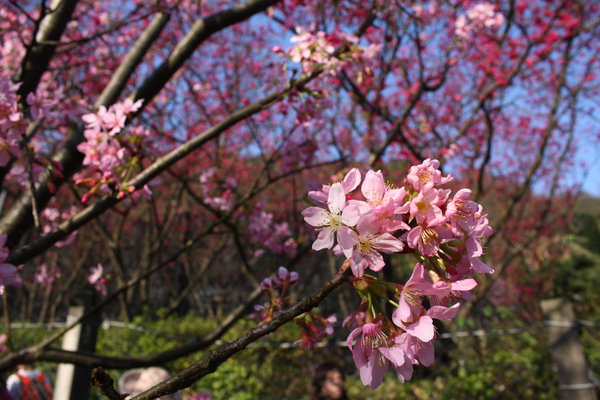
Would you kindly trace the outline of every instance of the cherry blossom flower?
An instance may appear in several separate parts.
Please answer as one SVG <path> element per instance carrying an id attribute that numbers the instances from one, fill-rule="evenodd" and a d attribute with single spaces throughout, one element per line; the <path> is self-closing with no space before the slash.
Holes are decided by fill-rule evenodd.
<path id="1" fill-rule="evenodd" d="M 88 278 L 88 282 L 95 287 L 96 290 L 105 296 L 107 293 L 106 283 L 106 279 L 103 275 L 103 267 L 101 263 L 98 263 L 97 267 L 91 267 L 90 270 L 91 274 Z"/>
<path id="2" fill-rule="evenodd" d="M 21 151 L 18 145 L 18 141 L 13 137 L 9 134 L 7 138 L 0 137 L 0 167 L 6 166 L 10 159 L 11 155 L 17 158 L 21 156 Z"/>
<path id="3" fill-rule="evenodd" d="M 468 301 L 472 299 L 470 291 L 471 290 L 478 285 L 477 280 L 470 278 L 462 279 L 450 282 L 440 280 L 434 283 L 431 291 L 424 292 L 431 295 L 430 300 L 432 305 L 436 305 L 449 306 L 450 302 L 460 299 L 464 299 Z"/>
<path id="4" fill-rule="evenodd" d="M 409 207 L 411 218 L 415 218 L 419 224 L 424 223 L 426 220 L 430 226 L 433 226 L 443 224 L 446 220 L 440 207 L 444 202 L 440 200 L 439 191 L 431 187 L 426 187 L 410 202 Z"/>
<path id="5" fill-rule="evenodd" d="M 422 307 L 421 298 L 424 294 L 424 290 L 429 288 L 431 284 L 426 283 L 425 276 L 425 270 L 422 263 L 417 263 L 410 277 L 400 291 L 399 305 L 395 311 L 396 318 L 400 320 L 407 320 L 414 314 L 420 314 Z"/>
<path id="6" fill-rule="evenodd" d="M 361 177 L 360 171 L 356 168 L 353 168 L 346 174 L 342 182 L 342 186 L 344 189 L 344 193 L 347 194 L 351 192 L 357 188 L 360 183 Z M 324 184 L 321 191 L 309 191 L 308 194 L 313 199 L 322 203 L 327 203 L 329 192 L 332 186 Z"/>
<path id="7" fill-rule="evenodd" d="M 389 366 L 392 365 L 396 370 L 405 371 L 403 367 L 407 361 L 403 347 L 395 342 L 395 337 L 391 337 L 384 333 L 376 323 L 367 323 L 353 330 L 347 338 L 347 345 L 352 352 L 355 363 L 359 371 L 362 383 L 372 389 L 379 387 Z M 356 344 L 352 344 L 356 338 Z M 410 369 L 412 375 L 412 366 Z"/>
<path id="8" fill-rule="evenodd" d="M 34 277 L 34 281 L 39 284 L 43 285 L 47 285 L 51 284 L 58 278 L 60 278 L 61 274 L 57 266 L 49 267 L 45 264 L 43 264 L 38 267 L 37 272 Z"/>
<path id="9" fill-rule="evenodd" d="M 455 34 L 462 39 L 469 39 L 474 32 L 484 29 L 495 29 L 501 26 L 504 21 L 504 17 L 501 12 L 496 11 L 496 5 L 486 2 L 481 2 L 483 3 L 476 4 L 468 9 L 466 15 L 462 15 L 457 18 L 455 22 Z"/>
<path id="10" fill-rule="evenodd" d="M 382 223 L 382 225 L 388 233 L 400 229 L 410 229 L 409 226 L 402 221 L 393 219 L 394 215 L 405 213 L 408 205 L 404 205 L 406 194 L 405 188 L 391 188 L 386 185 L 382 172 L 370 170 L 367 173 L 361 187 L 361 191 L 367 202 L 353 202 L 359 207 L 362 214 L 372 211 Z"/>
<path id="11" fill-rule="evenodd" d="M 298 273 L 293 271 L 289 272 L 284 266 L 280 266 L 276 275 L 273 280 L 274 284 L 280 286 L 284 291 L 297 284 L 299 278 Z"/>
<path id="12" fill-rule="evenodd" d="M 420 254 L 431 257 L 436 256 L 440 249 L 441 244 L 454 238 L 451 231 L 447 226 L 439 224 L 437 225 L 431 225 L 424 221 L 423 225 L 418 225 L 411 230 L 406 236 L 407 242 L 410 248 L 417 249 Z"/>
<path id="13" fill-rule="evenodd" d="M 406 331 L 406 333 L 417 338 L 423 342 L 428 342 L 434 339 L 435 335 L 435 327 L 433 323 L 433 319 L 446 320 L 451 320 L 456 316 L 460 304 L 458 303 L 450 307 L 439 306 L 433 306 L 426 310 L 424 314 L 416 316 L 407 322 L 394 317 L 395 313 L 393 316 L 394 323 Z"/>
<path id="14" fill-rule="evenodd" d="M 454 179 L 450 174 L 443 178 L 441 172 L 439 169 L 440 164 L 438 160 L 425 159 L 422 164 L 413 167 L 412 165 L 406 179 L 412 186 L 415 190 L 419 191 L 427 187 L 435 187 L 449 182 Z"/>
<path id="15" fill-rule="evenodd" d="M 342 184 L 338 182 L 332 185 L 328 195 L 328 206 L 329 210 L 317 207 L 309 207 L 301 213 L 308 224 L 319 228 L 320 230 L 317 240 L 313 243 L 312 248 L 316 250 L 333 247 L 334 241 L 334 236 L 341 226 L 355 226 L 360 216 L 356 206 L 346 206 L 346 198 Z"/>
<path id="16" fill-rule="evenodd" d="M 386 265 L 380 252 L 388 253 L 399 252 L 403 250 L 404 246 L 403 242 L 388 233 L 379 233 L 379 223 L 375 214 L 371 213 L 361 217 L 357 224 L 357 232 L 345 226 L 340 227 L 338 233 L 338 240 L 341 248 L 345 256 L 352 261 L 350 264 L 353 272 L 356 277 L 362 277 L 366 269 L 368 268 L 374 271 L 379 271 Z"/>
<path id="17" fill-rule="evenodd" d="M 451 201 L 447 205 L 445 215 L 451 223 L 452 229 L 454 234 L 461 235 L 463 231 L 469 232 L 475 227 L 475 216 L 479 209 L 479 205 L 475 202 L 469 199 L 472 193 L 471 189 L 460 189 L 456 193 Z"/>

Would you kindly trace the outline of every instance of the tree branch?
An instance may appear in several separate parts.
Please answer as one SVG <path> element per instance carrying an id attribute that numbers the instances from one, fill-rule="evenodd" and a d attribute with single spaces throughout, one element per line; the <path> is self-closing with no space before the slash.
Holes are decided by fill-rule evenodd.
<path id="1" fill-rule="evenodd" d="M 132 400 L 151 400 L 167 394 L 171 394 L 188 387 L 205 376 L 213 372 L 224 362 L 238 352 L 244 349 L 251 343 L 274 331 L 294 318 L 314 308 L 330 293 L 347 280 L 351 273 L 350 267 L 341 272 L 313 294 L 304 298 L 294 306 L 281 312 L 277 317 L 261 326 L 250 330 L 243 336 L 233 342 L 229 342 L 209 352 L 197 362 L 165 381 L 132 398 Z"/>

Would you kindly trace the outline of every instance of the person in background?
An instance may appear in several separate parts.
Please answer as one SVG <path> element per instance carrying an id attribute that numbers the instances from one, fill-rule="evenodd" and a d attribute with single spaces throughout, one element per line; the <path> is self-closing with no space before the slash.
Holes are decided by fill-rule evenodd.
<path id="1" fill-rule="evenodd" d="M 123 394 L 128 393 L 127 399 L 139 394 L 156 385 L 166 380 L 171 376 L 165 369 L 157 367 L 152 367 L 145 369 L 133 369 L 125 372 L 118 381 L 119 391 Z M 182 396 L 181 391 L 170 395 L 161 396 L 159 400 L 181 400 Z"/>
<path id="2" fill-rule="evenodd" d="M 343 369 L 339 365 L 329 362 L 325 362 L 316 367 L 313 377 L 313 393 L 312 400 L 348 400 L 345 390 L 344 383 L 345 378 Z"/>
<path id="3" fill-rule="evenodd" d="M 52 400 L 53 393 L 51 383 L 49 378 L 47 375 L 35 368 L 30 364 L 19 364 L 17 367 L 17 372 L 9 376 L 6 383 L 7 390 L 13 400 Z"/>
<path id="4" fill-rule="evenodd" d="M 12 398 L 9 393 L 7 389 L 5 384 L 5 380 L 0 375 L 0 400 L 12 400 Z"/>

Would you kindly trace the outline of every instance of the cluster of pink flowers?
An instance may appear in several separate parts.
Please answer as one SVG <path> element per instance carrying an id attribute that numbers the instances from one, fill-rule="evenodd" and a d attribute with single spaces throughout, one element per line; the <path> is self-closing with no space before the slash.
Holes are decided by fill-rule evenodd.
<path id="1" fill-rule="evenodd" d="M 61 212 L 58 208 L 48 207 L 40 212 L 40 216 L 43 226 L 42 230 L 44 233 L 48 233 L 56 228 L 65 220 L 71 217 L 77 210 L 77 206 L 72 206 L 66 211 Z M 76 240 L 78 231 L 74 231 L 64 240 L 56 242 L 55 246 L 59 248 L 73 244 Z"/>
<path id="2" fill-rule="evenodd" d="M 493 269 L 480 260 L 484 252 L 482 244 L 493 232 L 480 205 L 470 199 L 471 190 L 461 188 L 451 199 L 450 190 L 441 188 L 453 179 L 451 175 L 443 176 L 437 160 L 426 159 L 422 164 L 410 168 L 405 187 L 393 187 L 385 181 L 381 172 L 369 171 L 360 187 L 363 199 L 354 193 L 361 183 L 361 173 L 353 168 L 342 181 L 309 193 L 310 197 L 324 204 L 324 207 L 310 207 L 303 211 L 304 220 L 320 232 L 313 246 L 315 250 L 334 248 L 334 252 L 346 257 L 346 264 L 354 274 L 353 282 L 363 301 L 359 310 L 346 318 L 343 325 L 353 329 L 347 340 L 364 384 L 374 388 L 379 386 L 389 366 L 394 367 L 401 381 L 410 380 L 414 365 L 430 366 L 434 359 L 432 342 L 436 335 L 434 319 L 449 321 L 457 314 L 460 299 L 470 300 L 470 291 L 478 284 L 470 277 L 476 273 L 492 273 Z M 409 280 L 403 284 L 382 281 L 368 274 L 368 270 L 377 272 L 386 266 L 382 253 L 397 253 L 410 254 L 418 260 Z M 396 307 L 391 316 L 381 313 L 375 305 L 379 296 Z M 429 295 L 428 308 L 422 301 Z"/>
<path id="3" fill-rule="evenodd" d="M 273 279 L 269 278 L 265 278 L 260 285 L 261 290 L 269 295 L 271 301 L 264 305 L 254 305 L 255 313 L 251 314 L 251 317 L 259 321 L 259 326 L 275 318 L 282 309 L 289 307 L 292 303 L 292 298 L 286 294 L 292 286 L 297 285 L 299 276 L 296 272 L 290 272 L 284 267 L 279 267 L 277 274 Z M 334 333 L 334 326 L 337 322 L 337 316 L 333 314 L 326 318 L 322 317 L 310 311 L 299 316 L 294 319 L 295 323 L 301 328 L 301 333 L 302 339 L 294 343 L 305 349 L 311 349 L 325 337 Z"/>
<path id="4" fill-rule="evenodd" d="M 36 273 L 34 276 L 34 282 L 41 285 L 50 285 L 55 282 L 55 280 L 60 278 L 61 274 L 60 269 L 56 266 L 49 267 L 45 264 L 41 264 L 37 269 Z"/>
<path id="5" fill-rule="evenodd" d="M 21 139 L 26 130 L 29 123 L 22 110 L 18 102 L 18 96 L 17 92 L 21 84 L 12 83 L 9 71 L 0 71 L 0 166 L 6 166 L 12 156 L 18 159 L 21 155 Z M 51 108 L 57 104 L 56 100 L 51 98 L 49 93 L 41 90 L 37 93 L 30 92 L 26 97 L 27 109 L 24 111 L 28 112 L 31 120 L 38 120 L 49 114 Z"/>
<path id="6" fill-rule="evenodd" d="M 455 34 L 462 39 L 469 39 L 473 32 L 485 29 L 496 29 L 502 25 L 504 21 L 504 17 L 502 13 L 497 11 L 496 6 L 490 3 L 484 2 L 475 5 L 468 9 L 466 15 L 462 15 L 457 18 L 455 22 Z"/>
<path id="7" fill-rule="evenodd" d="M 93 166 L 104 172 L 112 172 L 114 168 L 122 163 L 127 150 L 121 143 L 116 135 L 120 133 L 125 126 L 127 115 L 138 110 L 142 103 L 141 100 L 134 103 L 129 99 L 122 103 L 116 103 L 110 106 L 108 109 L 104 106 L 100 106 L 97 112 L 85 114 L 82 118 L 86 123 L 86 127 L 84 134 L 87 141 L 78 145 L 78 150 L 85 154 L 83 165 L 88 165 Z"/>
<path id="8" fill-rule="evenodd" d="M 302 69 L 305 73 L 310 73 L 316 70 L 317 67 L 323 67 L 329 75 L 337 76 L 347 62 L 376 57 L 382 47 L 381 45 L 370 45 L 366 48 L 359 47 L 359 37 L 344 32 L 328 33 L 321 31 L 314 33 L 302 27 L 296 27 L 296 34 L 290 40 L 294 45 L 285 52 L 292 62 L 301 63 Z M 283 50 L 277 45 L 273 50 L 276 52 L 284 54 Z M 338 55 L 333 54 L 338 50 L 342 50 Z"/>
<path id="9" fill-rule="evenodd" d="M 123 167 L 132 160 L 136 149 L 144 138 L 148 136 L 150 132 L 139 126 L 132 127 L 128 130 L 129 134 L 126 138 L 122 133 L 128 116 L 136 112 L 142 106 L 142 99 L 135 102 L 127 98 L 124 102 L 116 103 L 107 108 L 101 105 L 97 112 L 85 114 L 82 118 L 86 123 L 84 134 L 86 141 L 78 145 L 77 149 L 85 155 L 83 165 L 90 166 L 92 171 L 97 171 L 99 176 L 78 178 L 76 184 L 88 183 L 92 188 L 81 200 L 85 202 L 97 189 L 106 189 L 110 192 L 116 189 L 129 173 L 129 169 Z M 120 188 L 119 196 L 123 197 L 126 191 L 131 191 L 130 188 Z"/>
<path id="10" fill-rule="evenodd" d="M 296 241 L 292 238 L 292 233 L 287 222 L 276 223 L 273 219 L 273 214 L 265 211 L 257 210 L 249 217 L 249 230 L 250 236 L 255 243 L 260 244 L 262 248 L 255 252 L 255 256 L 261 256 L 265 248 L 276 254 L 285 254 L 291 258 L 296 254 L 297 248 Z"/>
<path id="11" fill-rule="evenodd" d="M 323 340 L 327 336 L 333 335 L 334 331 L 334 327 L 338 322 L 336 314 L 331 314 L 326 318 L 312 312 L 308 312 L 301 315 L 294 320 L 296 324 L 300 326 L 301 330 L 301 339 L 294 343 L 300 345 L 302 349 L 314 349 L 315 345 Z"/>
<path id="12" fill-rule="evenodd" d="M 265 278 L 260 285 L 261 290 L 269 295 L 270 302 L 264 305 L 254 305 L 255 313 L 251 314 L 251 317 L 259 321 L 259 326 L 271 320 L 284 308 L 290 305 L 291 298 L 286 295 L 289 289 L 298 283 L 298 273 L 288 271 L 285 267 L 281 266 L 278 270 L 276 275 L 273 279 L 269 278 Z"/>
<path id="13" fill-rule="evenodd" d="M 88 278 L 88 282 L 93 285 L 95 289 L 103 295 L 106 296 L 107 292 L 107 288 L 106 286 L 107 280 L 104 274 L 102 263 L 98 263 L 97 267 L 90 267 L 90 275 Z"/>
<path id="14" fill-rule="evenodd" d="M 25 130 L 27 124 L 18 106 L 17 97 L 17 91 L 20 85 L 12 83 L 10 76 L 6 73 L 0 73 L 0 166 L 4 166 L 8 164 L 11 156 L 20 157 L 21 153 L 19 145 L 21 137 Z"/>
<path id="15" fill-rule="evenodd" d="M 217 174 L 215 168 L 209 168 L 202 172 L 199 178 L 203 194 L 203 201 L 215 210 L 222 211 L 230 211 L 234 205 L 232 197 L 233 193 L 232 188 L 237 187 L 237 181 L 232 177 L 228 177 L 222 180 L 220 178 Z"/>
<path id="16" fill-rule="evenodd" d="M 17 286 L 23 283 L 18 275 L 18 270 L 14 265 L 3 262 L 8 258 L 9 253 L 10 253 L 7 247 L 5 247 L 7 236 L 6 234 L 1 234 L 0 237 L 0 295 L 2 294 L 6 285 L 10 285 Z"/>

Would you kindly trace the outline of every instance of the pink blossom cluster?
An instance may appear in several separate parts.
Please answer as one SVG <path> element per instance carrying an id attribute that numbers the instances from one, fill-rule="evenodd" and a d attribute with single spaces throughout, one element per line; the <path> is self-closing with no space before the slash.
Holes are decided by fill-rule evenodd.
<path id="1" fill-rule="evenodd" d="M 0 166 L 6 166 L 10 159 L 11 155 L 19 158 L 21 154 L 20 145 L 21 136 L 25 131 L 27 124 L 18 105 L 17 91 L 20 84 L 13 84 L 8 74 L 4 73 L 0 73 Z"/>
<path id="2" fill-rule="evenodd" d="M 249 217 L 249 232 L 253 241 L 261 245 L 262 248 L 266 248 L 276 254 L 285 254 L 291 258 L 296 254 L 297 248 L 296 241 L 292 238 L 292 233 L 287 222 L 278 223 L 273 221 L 273 214 L 265 211 L 257 210 Z M 257 250 L 256 256 L 260 255 L 264 250 Z"/>
<path id="3" fill-rule="evenodd" d="M 254 305 L 255 312 L 250 316 L 259 322 L 259 326 L 271 320 L 277 316 L 282 309 L 291 306 L 292 302 L 291 296 L 286 296 L 286 294 L 291 287 L 297 285 L 299 277 L 296 272 L 290 272 L 284 267 L 279 267 L 277 274 L 273 279 L 269 278 L 265 278 L 260 285 L 261 290 L 269 295 L 270 299 L 269 303 L 262 305 Z M 304 349 L 313 349 L 316 344 L 321 341 L 327 336 L 331 336 L 334 332 L 334 325 L 337 324 L 337 316 L 333 313 L 326 318 L 312 312 L 306 312 L 293 320 L 301 328 L 301 339 L 295 342 Z"/>
<path id="4" fill-rule="evenodd" d="M 81 200 L 86 202 L 90 195 L 100 188 L 110 191 L 115 190 L 114 186 L 126 177 L 129 171 L 125 166 L 133 159 L 137 147 L 143 139 L 149 135 L 148 131 L 139 126 L 131 127 L 127 136 L 122 134 L 128 116 L 136 112 L 142 106 L 142 99 L 134 102 L 129 98 L 124 101 L 114 104 L 109 107 L 100 106 L 96 112 L 83 115 L 82 118 L 86 123 L 84 134 L 86 141 L 81 143 L 77 146 L 78 150 L 85 155 L 83 165 L 90 166 L 92 170 L 97 171 L 101 177 L 96 176 L 76 179 L 76 184 L 89 183 L 92 188 Z M 130 190 L 126 188 L 120 188 L 119 196 L 123 197 L 123 190 Z"/>
<path id="5" fill-rule="evenodd" d="M 480 204 L 470 199 L 470 189 L 460 189 L 450 198 L 450 190 L 441 188 L 454 178 L 450 175 L 444 176 L 439 169 L 439 161 L 428 159 L 421 164 L 411 167 L 404 187 L 395 187 L 385 181 L 381 172 L 369 171 L 361 183 L 361 173 L 353 168 L 341 182 L 323 186 L 321 190 L 309 192 L 309 196 L 323 204 L 323 207 L 308 207 L 302 214 L 306 222 L 316 228 L 319 233 L 312 247 L 316 250 L 334 248 L 335 252 L 346 257 L 345 265 L 350 267 L 354 275 L 353 284 L 363 300 L 360 310 L 346 318 L 344 325 L 353 329 L 347 340 L 364 384 L 374 388 L 379 386 L 388 367 L 393 366 L 402 382 L 411 378 L 414 365 L 430 366 L 433 361 L 433 340 L 436 335 L 434 320 L 452 320 L 457 313 L 460 299 L 470 300 L 470 291 L 478 284 L 470 277 L 476 273 L 492 273 L 493 269 L 480 260 L 484 252 L 482 243 L 493 233 Z M 405 284 L 382 281 L 368 274 L 368 270 L 378 272 L 386 266 L 382 253 L 397 253 L 410 254 L 418 260 L 410 278 Z M 375 305 L 377 296 L 395 305 L 391 317 L 381 313 Z M 354 192 L 359 186 L 362 197 Z M 428 296 L 429 302 L 422 302 Z"/>
<path id="6" fill-rule="evenodd" d="M 127 115 L 138 110 L 142 103 L 141 99 L 133 104 L 132 100 L 128 99 L 121 103 L 116 103 L 110 106 L 108 109 L 104 106 L 100 106 L 96 113 L 90 113 L 83 115 L 82 119 L 86 122 L 86 128 L 84 134 L 86 141 L 78 145 L 78 150 L 86 155 L 82 164 L 96 167 L 103 172 L 112 172 L 116 166 L 122 164 L 127 150 L 121 143 L 116 135 L 120 133 L 125 126 Z"/>
<path id="7" fill-rule="evenodd" d="M 7 259 L 10 252 L 7 247 L 5 247 L 7 236 L 6 234 L 1 234 L 0 237 L 0 294 L 2 294 L 6 285 L 10 285 L 17 286 L 23 283 L 18 275 L 18 270 L 14 265 L 3 262 Z"/>
<path id="8" fill-rule="evenodd" d="M 18 159 L 21 155 L 21 139 L 27 128 L 29 122 L 19 104 L 17 92 L 21 84 L 12 82 L 9 72 L 0 70 L 0 166 L 6 166 L 12 156 Z M 51 97 L 49 93 L 40 89 L 38 93 L 30 92 L 26 98 L 27 109 L 24 111 L 28 112 L 30 120 L 38 120 L 49 114 L 51 108 L 57 104 L 57 100 Z"/>
<path id="9" fill-rule="evenodd" d="M 359 46 L 359 37 L 342 32 L 337 32 L 329 34 L 323 31 L 311 32 L 312 29 L 306 29 L 303 27 L 296 27 L 296 34 L 289 40 L 295 44 L 286 50 L 285 54 L 289 57 L 292 62 L 301 63 L 303 71 L 306 73 L 314 72 L 318 67 L 323 67 L 327 73 L 333 76 L 337 76 L 347 62 L 365 59 L 369 59 L 375 57 L 379 52 L 382 47 L 381 45 L 369 45 L 366 49 Z M 283 54 L 283 50 L 277 45 L 273 50 Z M 338 55 L 335 51 L 339 51 Z"/>
<path id="10" fill-rule="evenodd" d="M 237 182 L 233 177 L 229 177 L 220 182 L 219 183 L 218 178 L 215 168 L 206 169 L 201 175 L 199 179 L 203 194 L 203 201 L 215 210 L 222 211 L 229 211 L 233 208 L 232 188 L 237 186 Z"/>
<path id="11" fill-rule="evenodd" d="M 255 312 L 250 316 L 260 322 L 259 326 L 271 320 L 284 308 L 290 305 L 291 301 L 290 297 L 286 295 L 289 289 L 297 284 L 299 278 L 297 273 L 288 271 L 285 267 L 280 266 L 274 278 L 266 278 L 261 282 L 260 287 L 263 292 L 269 295 L 270 303 L 263 305 L 254 305 Z"/>
<path id="12" fill-rule="evenodd" d="M 48 207 L 40 212 L 40 216 L 43 226 L 42 231 L 47 234 L 56 228 L 65 220 L 71 217 L 77 210 L 77 206 L 71 206 L 68 211 L 63 211 L 62 213 L 59 209 L 52 207 Z M 78 231 L 74 231 L 64 240 L 56 242 L 55 246 L 59 248 L 64 247 L 70 245 L 74 243 L 76 239 Z"/>
<path id="13" fill-rule="evenodd" d="M 315 345 L 321 341 L 327 336 L 333 335 L 334 331 L 334 327 L 338 322 L 336 314 L 332 314 L 325 318 L 315 313 L 309 312 L 298 317 L 294 320 L 296 324 L 300 326 L 301 330 L 301 339 L 294 343 L 300 345 L 302 349 L 314 349 Z"/>
<path id="14" fill-rule="evenodd" d="M 34 282 L 41 285 L 49 285 L 55 282 L 55 280 L 61 277 L 60 269 L 56 266 L 49 267 L 45 264 L 43 264 L 38 267 L 35 275 L 34 276 Z"/>
<path id="15" fill-rule="evenodd" d="M 470 7 L 467 11 L 466 15 L 462 15 L 457 18 L 455 22 L 455 34 L 462 39 L 469 39 L 473 32 L 479 31 L 485 29 L 496 29 L 502 25 L 504 21 L 504 17 L 502 13 L 497 10 L 495 5 L 487 2 L 483 2 Z"/>
<path id="16" fill-rule="evenodd" d="M 105 276 L 104 277 L 104 272 L 102 264 L 98 263 L 97 267 L 90 267 L 90 275 L 88 278 L 88 282 L 93 285 L 96 290 L 103 295 L 106 296 L 107 292 L 107 288 L 106 286 L 107 280 Z"/>

